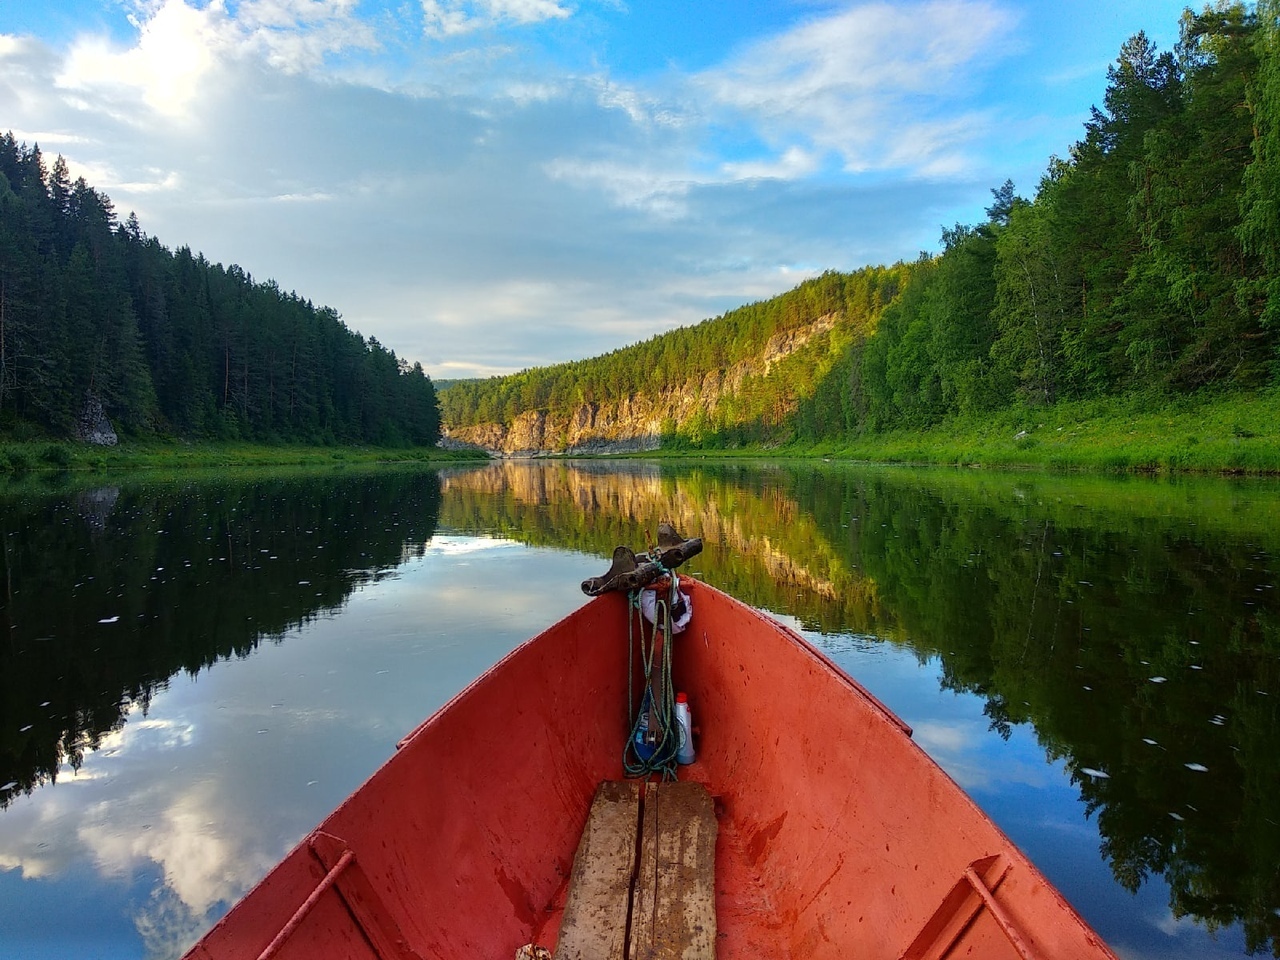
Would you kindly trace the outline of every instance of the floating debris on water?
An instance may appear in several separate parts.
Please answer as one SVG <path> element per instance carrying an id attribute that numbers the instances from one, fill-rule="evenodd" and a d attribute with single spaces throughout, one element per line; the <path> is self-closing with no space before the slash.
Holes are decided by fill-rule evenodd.
<path id="1" fill-rule="evenodd" d="M 1156 740 L 1149 738 L 1142 738 L 1142 742 L 1143 742 L 1149 745 L 1154 745 L 1158 746 L 1160 744 Z"/>
<path id="2" fill-rule="evenodd" d="M 1178 821 L 1185 821 L 1185 818 L 1179 814 L 1171 811 L 1168 815 L 1172 818 Z"/>
<path id="3" fill-rule="evenodd" d="M 1100 779 L 1109 779 L 1109 774 L 1103 771 L 1092 768 L 1081 768 L 1080 772 L 1089 776 Z"/>
<path id="4" fill-rule="evenodd" d="M 106 618 L 100 619 L 98 622 L 101 624 L 112 624 L 118 622 L 120 616 L 113 616 Z"/>
<path id="5" fill-rule="evenodd" d="M 1194 763 L 1187 763 L 1184 765 L 1186 768 L 1195 772 L 1208 772 L 1208 768 L 1202 764 L 1192 762 Z"/>
<path id="6" fill-rule="evenodd" d="M 1165 683 L 1167 680 L 1167 678 L 1163 676 L 1156 676 L 1149 678 L 1149 681 L 1153 683 Z"/>
<path id="7" fill-rule="evenodd" d="M 33 724 L 29 724 L 19 729 L 19 733 L 25 733 L 33 728 Z"/>
<path id="8" fill-rule="evenodd" d="M 5 784 L 0 786 L 0 791 L 7 791 L 17 786 L 17 781 L 10 781 Z"/>

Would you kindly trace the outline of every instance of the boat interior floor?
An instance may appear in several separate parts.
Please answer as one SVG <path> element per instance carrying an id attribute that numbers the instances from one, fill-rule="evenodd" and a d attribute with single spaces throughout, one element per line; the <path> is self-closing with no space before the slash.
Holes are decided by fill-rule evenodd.
<path id="1" fill-rule="evenodd" d="M 541 928 L 539 942 L 556 941 L 555 960 L 639 960 L 643 958 L 682 958 L 686 960 L 712 960 L 717 955 L 778 954 L 775 943 L 730 944 L 735 935 L 751 931 L 753 941 L 773 925 L 760 881 L 744 872 L 741 844 L 718 824 L 713 799 L 701 783 L 689 782 L 604 781 L 598 787 L 564 893 Z M 716 895 L 728 886 L 736 891 L 731 903 Z M 758 896 L 741 896 L 745 889 L 754 889 Z M 729 884 L 716 885 L 718 871 Z"/>

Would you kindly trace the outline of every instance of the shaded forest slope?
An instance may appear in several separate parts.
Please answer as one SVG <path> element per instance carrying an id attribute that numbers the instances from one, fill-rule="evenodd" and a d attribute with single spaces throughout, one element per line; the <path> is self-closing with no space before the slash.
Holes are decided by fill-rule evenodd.
<path id="1" fill-rule="evenodd" d="M 435 388 L 418 363 L 411 366 L 380 344 L 345 327 L 337 312 L 281 290 L 274 282 L 257 282 L 238 266 L 222 267 L 182 246 L 174 252 L 143 232 L 133 214 L 119 224 L 111 200 L 80 179 L 71 183 L 63 157 L 48 169 L 38 147 L 17 143 L 11 133 L 0 136 L 0 438 L 71 437 L 82 431 L 87 396 L 100 404 L 117 429 L 127 435 L 304 443 L 435 444 L 440 430 Z"/>

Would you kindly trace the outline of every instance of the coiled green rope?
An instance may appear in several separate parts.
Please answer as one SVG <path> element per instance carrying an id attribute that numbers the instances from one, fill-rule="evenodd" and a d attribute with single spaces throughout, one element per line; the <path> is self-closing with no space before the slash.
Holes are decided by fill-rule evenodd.
<path id="1" fill-rule="evenodd" d="M 670 589 L 667 598 L 655 597 L 655 621 L 646 637 L 646 622 L 640 608 L 640 591 L 630 591 L 628 611 L 628 717 L 633 722 L 623 752 L 623 769 L 627 777 L 642 779 L 659 772 L 666 781 L 676 780 L 679 736 L 674 715 L 674 684 L 672 678 L 672 608 L 679 596 L 678 577 L 672 572 L 670 576 Z M 651 703 L 658 704 L 656 720 L 659 727 L 651 755 L 643 757 L 637 747 L 637 738 L 653 732 L 647 729 Z M 637 713 L 634 702 L 635 629 L 638 622 L 640 637 L 640 656 L 644 672 L 644 686 Z M 661 660 L 657 691 L 654 687 L 653 664 L 659 631 L 663 632 L 665 648 Z"/>

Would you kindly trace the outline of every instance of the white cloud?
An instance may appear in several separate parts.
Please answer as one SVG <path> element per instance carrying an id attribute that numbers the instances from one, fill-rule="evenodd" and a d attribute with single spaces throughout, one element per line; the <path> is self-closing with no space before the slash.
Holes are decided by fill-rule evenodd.
<path id="1" fill-rule="evenodd" d="M 633 161 L 609 160 L 582 160 L 567 158 L 556 158 L 545 165 L 546 172 L 553 180 L 560 180 L 582 187 L 600 190 L 621 206 L 642 210 L 666 219 L 684 216 L 688 212 L 684 200 L 694 179 L 682 168 L 664 170 L 645 166 Z"/>
<path id="2" fill-rule="evenodd" d="M 981 742 L 980 732 L 970 723 L 946 723 L 938 721 L 916 722 L 913 728 L 913 739 L 924 749 L 936 758 L 940 756 L 958 756 L 971 750 Z"/>
<path id="3" fill-rule="evenodd" d="M 506 539 L 465 536 L 438 536 L 432 538 L 426 549 L 427 555 L 458 556 L 511 549 L 525 549 L 524 545 Z"/>
<path id="4" fill-rule="evenodd" d="M 960 151 L 982 135 L 985 126 L 979 113 L 963 106 L 963 94 L 972 92 L 976 73 L 999 54 L 998 43 L 1013 29 L 1013 17 L 1002 7 L 986 0 L 934 0 L 924 3 L 874 3 L 856 6 L 753 44 L 724 65 L 705 72 L 695 79 L 712 101 L 739 112 L 773 143 L 793 147 L 796 140 L 837 153 L 848 172 L 895 168 L 927 173 L 958 170 Z"/>
<path id="5" fill-rule="evenodd" d="M 139 38 L 136 46 L 123 51 L 114 50 L 108 40 L 98 37 L 85 37 L 74 44 L 56 81 L 58 88 L 76 91 L 92 91 L 107 95 L 117 90 L 137 90 L 147 105 L 157 112 L 173 118 L 181 117 L 214 65 L 217 53 L 230 42 L 222 5 L 216 1 L 203 10 L 193 9 L 180 0 L 168 0 L 144 21 L 139 21 Z"/>
<path id="6" fill-rule="evenodd" d="M 809 151 L 793 146 L 786 149 L 781 156 L 773 160 L 738 162 L 730 162 L 723 165 L 723 170 L 730 179 L 800 179 L 816 171 L 820 165 L 818 159 Z"/>
<path id="7" fill-rule="evenodd" d="M 162 0 L 146 4 L 131 19 L 138 31 L 137 44 L 122 50 L 105 37 L 86 35 L 74 42 L 56 80 L 58 88 L 84 95 L 83 106 L 86 110 L 134 93 L 153 111 L 171 120 L 196 121 L 191 108 L 205 87 L 218 82 L 217 68 L 231 57 L 255 56 L 276 69 L 292 72 L 318 69 L 328 54 L 357 49 L 376 50 L 377 41 L 372 27 L 357 18 L 355 0 L 245 0 L 230 13 L 224 0 L 213 0 L 202 8 L 181 0 Z M 133 114 L 134 123 L 145 119 Z"/>
<path id="8" fill-rule="evenodd" d="M 429 36 L 438 38 L 456 36 L 504 24 L 529 25 L 551 20 L 564 19 L 571 16 L 571 11 L 553 0 L 420 0 L 425 20 L 425 32 Z"/>
<path id="9" fill-rule="evenodd" d="M 327 55 L 353 50 L 377 50 L 380 45 L 373 26 L 360 17 L 358 0 L 245 0 L 237 6 L 235 19 L 240 35 L 242 49 L 259 52 L 271 65 L 290 72 L 318 69 Z"/>

